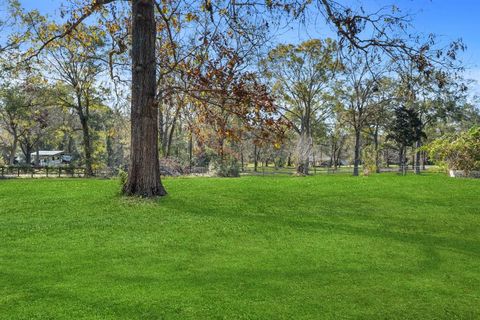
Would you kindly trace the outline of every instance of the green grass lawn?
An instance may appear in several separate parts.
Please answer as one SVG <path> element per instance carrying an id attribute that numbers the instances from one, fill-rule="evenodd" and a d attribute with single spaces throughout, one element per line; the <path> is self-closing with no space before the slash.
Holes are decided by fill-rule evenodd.
<path id="1" fill-rule="evenodd" d="M 246 177 L 230 179 L 202 178 L 181 178 L 164 180 L 170 195 L 157 201 L 125 199 L 118 195 L 118 181 L 72 179 L 0 180 L 0 318 L 9 319 L 480 319 L 480 180 L 452 179 L 441 175 L 401 176 L 383 174 L 369 177 L 330 175 L 311 177 Z"/>

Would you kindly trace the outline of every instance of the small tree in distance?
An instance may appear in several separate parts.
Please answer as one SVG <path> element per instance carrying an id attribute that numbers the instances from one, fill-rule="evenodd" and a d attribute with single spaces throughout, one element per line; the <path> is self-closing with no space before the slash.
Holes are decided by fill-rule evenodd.
<path id="1" fill-rule="evenodd" d="M 414 143 L 425 137 L 425 135 L 422 129 L 422 124 L 418 116 L 418 114 L 413 108 L 409 108 L 405 106 L 402 106 L 395 109 L 395 117 L 390 127 L 390 132 L 386 138 L 394 141 L 398 144 L 399 156 L 399 170 L 404 176 L 406 173 L 406 151 L 408 146 L 413 146 Z"/>

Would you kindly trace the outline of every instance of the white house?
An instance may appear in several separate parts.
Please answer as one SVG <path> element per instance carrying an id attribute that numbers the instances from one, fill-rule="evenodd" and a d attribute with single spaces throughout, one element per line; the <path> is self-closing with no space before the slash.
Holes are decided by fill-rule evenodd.
<path id="1" fill-rule="evenodd" d="M 71 159 L 71 156 L 64 153 L 64 151 L 52 150 L 39 150 L 38 153 L 39 161 L 39 165 L 43 167 L 48 166 L 58 166 L 66 163 L 70 163 Z M 32 152 L 31 155 L 32 163 L 36 163 L 37 152 Z"/>

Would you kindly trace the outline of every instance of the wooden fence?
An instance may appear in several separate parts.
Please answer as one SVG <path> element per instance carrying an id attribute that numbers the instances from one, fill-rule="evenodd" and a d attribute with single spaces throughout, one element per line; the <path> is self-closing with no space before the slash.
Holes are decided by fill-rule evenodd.
<path id="1" fill-rule="evenodd" d="M 23 178 L 54 177 L 85 177 L 85 168 L 81 167 L 43 167 L 21 166 L 0 166 L 0 178 Z"/>
<path id="2" fill-rule="evenodd" d="M 85 177 L 85 167 L 42 167 L 20 166 L 0 166 L 0 178 L 62 178 Z M 276 168 L 272 166 L 267 167 L 263 166 L 259 166 L 256 171 L 251 167 L 246 167 L 240 171 L 240 175 L 296 175 L 296 168 L 290 167 Z M 309 171 L 310 175 L 333 174 L 351 174 L 353 171 L 353 166 L 343 166 L 335 169 L 327 167 L 311 167 Z M 101 170 L 95 170 L 93 174 L 95 177 L 106 178 L 114 177 L 118 174 L 117 170 L 111 169 L 103 169 Z M 196 174 L 203 175 L 208 174 L 208 168 L 199 167 L 194 170 L 188 171 L 178 174 L 172 176 L 185 175 L 192 175 Z M 398 166 L 387 168 L 381 168 L 379 172 L 399 172 Z M 168 170 L 161 170 L 162 177 L 172 175 Z M 410 165 L 405 171 L 411 172 L 413 169 Z M 362 172 L 360 167 L 360 174 Z"/>

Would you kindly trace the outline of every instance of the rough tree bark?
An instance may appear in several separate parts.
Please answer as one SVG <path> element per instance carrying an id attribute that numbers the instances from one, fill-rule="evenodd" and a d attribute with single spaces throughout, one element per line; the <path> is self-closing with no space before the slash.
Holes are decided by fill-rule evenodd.
<path id="1" fill-rule="evenodd" d="M 128 179 L 123 190 L 126 195 L 137 195 L 147 197 L 162 196 L 166 195 L 166 191 L 161 182 L 160 175 L 158 148 L 158 128 L 157 124 L 158 110 L 155 100 L 156 96 L 156 76 L 155 53 L 156 26 L 154 14 L 154 0 L 132 0 L 132 90 L 131 113 L 131 152 Z"/>
<path id="2" fill-rule="evenodd" d="M 35 149 L 35 146 L 39 143 L 38 139 L 37 137 L 36 141 L 32 141 L 33 139 L 28 135 L 27 135 L 23 137 L 22 141 L 20 141 L 20 147 L 24 156 L 26 165 L 30 165 L 32 161 L 32 159 L 31 155 Z"/>
<path id="3" fill-rule="evenodd" d="M 29 145 L 26 145 L 23 154 L 24 152 L 25 161 L 27 165 L 30 165 L 32 161 L 31 154 L 32 153 L 34 149 L 33 146 Z"/>
<path id="4" fill-rule="evenodd" d="M 309 175 L 309 158 L 306 158 L 304 161 L 302 168 L 303 168 L 303 174 L 305 175 Z"/>
<path id="5" fill-rule="evenodd" d="M 311 112 L 311 107 L 309 102 L 305 107 L 305 111 L 303 116 L 302 121 L 300 137 L 300 147 L 299 145 L 300 156 L 299 163 L 297 169 L 297 173 L 305 175 L 309 175 L 309 168 L 310 156 L 312 147 L 311 128 L 311 120 L 310 116 Z"/>
<path id="6" fill-rule="evenodd" d="M 16 156 L 16 151 L 18 147 L 18 140 L 19 140 L 17 135 L 15 133 L 13 136 L 13 141 L 9 157 L 9 165 L 14 165 Z"/>
<path id="7" fill-rule="evenodd" d="M 297 146 L 297 151 L 299 159 L 297 166 L 297 172 L 298 174 L 307 175 L 309 174 L 309 167 L 311 148 L 312 143 L 311 142 L 311 136 L 309 135 L 309 131 L 308 131 L 301 133 L 301 136 Z"/>
<path id="8" fill-rule="evenodd" d="M 85 160 L 85 176 L 90 177 L 94 176 L 93 175 L 92 162 L 92 147 L 89 127 L 87 119 L 83 116 L 80 117 L 81 122 L 83 137 L 84 152 Z"/>
<path id="9" fill-rule="evenodd" d="M 93 171 L 92 166 L 93 162 L 92 155 L 93 154 L 92 147 L 92 143 L 90 134 L 89 121 L 90 116 L 89 107 L 89 103 L 88 99 L 82 100 L 83 93 L 79 86 L 76 89 L 76 104 L 74 108 L 78 114 L 82 129 L 83 142 L 85 162 L 85 177 L 93 177 Z"/>

